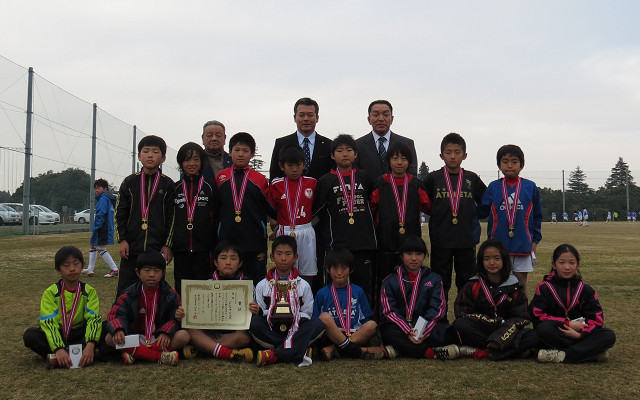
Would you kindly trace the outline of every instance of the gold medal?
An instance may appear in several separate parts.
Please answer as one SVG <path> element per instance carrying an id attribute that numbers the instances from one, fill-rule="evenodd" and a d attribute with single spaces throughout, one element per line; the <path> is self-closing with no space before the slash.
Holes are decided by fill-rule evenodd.
<path id="1" fill-rule="evenodd" d="M 144 221 L 141 226 L 142 231 L 143 230 L 147 230 L 148 229 L 148 225 L 146 221 Z"/>
<path id="2" fill-rule="evenodd" d="M 402 235 L 404 235 L 406 232 L 405 228 L 401 225 L 399 229 L 399 233 Z"/>
<path id="3" fill-rule="evenodd" d="M 452 219 L 452 224 L 456 225 L 457 223 L 458 225 L 458 219 L 454 216 Z"/>
<path id="4" fill-rule="evenodd" d="M 287 326 L 285 324 L 281 324 L 279 329 L 280 329 L 281 332 L 285 332 L 287 330 Z"/>
<path id="5" fill-rule="evenodd" d="M 509 231 L 508 236 L 511 238 L 513 238 L 515 235 L 514 231 Z"/>
<path id="6" fill-rule="evenodd" d="M 291 231 L 289 235 L 294 238 L 296 237 L 296 235 L 294 231 Z"/>
<path id="7" fill-rule="evenodd" d="M 242 219 L 240 215 L 236 215 L 234 219 L 236 223 L 240 223 Z"/>
<path id="8" fill-rule="evenodd" d="M 351 216 L 348 220 L 348 223 L 351 225 L 353 225 L 355 222 L 354 218 L 352 217 Z"/>
<path id="9" fill-rule="evenodd" d="M 193 225 L 192 223 L 188 223 L 186 227 L 187 227 L 187 230 L 191 230 L 193 229 Z"/>

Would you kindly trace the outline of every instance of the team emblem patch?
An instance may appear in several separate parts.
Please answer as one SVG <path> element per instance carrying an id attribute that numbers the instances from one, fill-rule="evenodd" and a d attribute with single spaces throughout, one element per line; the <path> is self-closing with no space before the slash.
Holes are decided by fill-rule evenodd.
<path id="1" fill-rule="evenodd" d="M 310 188 L 306 188 L 305 191 L 305 196 L 309 199 L 311 199 L 313 196 L 313 190 Z"/>

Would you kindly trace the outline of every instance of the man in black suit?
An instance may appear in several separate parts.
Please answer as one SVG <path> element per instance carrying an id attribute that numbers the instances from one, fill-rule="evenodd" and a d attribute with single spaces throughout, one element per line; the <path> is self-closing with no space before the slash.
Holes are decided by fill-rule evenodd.
<path id="1" fill-rule="evenodd" d="M 386 153 L 390 144 L 397 142 L 405 142 L 410 148 L 413 154 L 413 160 L 407 172 L 415 176 L 417 175 L 417 158 L 414 141 L 390 131 L 390 127 L 393 121 L 393 108 L 389 101 L 385 100 L 376 100 L 371 103 L 368 108 L 368 122 L 372 127 L 372 131 L 361 137 L 356 140 L 358 155 L 354 163 L 354 168 L 365 170 L 370 181 L 375 182 L 377 178 L 390 171 L 385 161 Z"/>
<path id="2" fill-rule="evenodd" d="M 307 161 L 304 175 L 317 179 L 326 173 L 330 171 L 334 164 L 331 158 L 331 140 L 316 133 L 315 128 L 319 118 L 319 107 L 317 102 L 309 98 L 301 98 L 294 104 L 294 120 L 297 126 L 297 132 L 280 138 L 276 139 L 270 163 L 270 181 L 275 178 L 285 176 L 279 165 L 279 154 L 281 149 L 288 145 L 297 144 L 304 150 Z"/>

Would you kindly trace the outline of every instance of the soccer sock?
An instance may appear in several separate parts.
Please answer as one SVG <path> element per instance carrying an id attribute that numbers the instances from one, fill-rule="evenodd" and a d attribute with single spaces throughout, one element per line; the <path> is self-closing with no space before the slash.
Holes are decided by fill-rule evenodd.
<path id="1" fill-rule="evenodd" d="M 155 342 L 154 341 L 150 346 L 150 348 L 154 351 L 160 352 L 161 353 L 165 351 L 168 351 L 168 352 L 173 351 L 173 350 L 170 345 L 168 346 L 167 346 L 166 350 L 162 350 L 158 345 L 156 340 Z"/>
<path id="2" fill-rule="evenodd" d="M 351 342 L 348 337 L 344 342 L 338 345 L 339 353 L 340 353 L 353 358 L 359 358 L 361 355 L 361 346 L 355 343 Z"/>
<path id="3" fill-rule="evenodd" d="M 113 271 L 118 271 L 118 268 L 110 254 L 105 250 L 106 251 L 101 252 L 101 256 L 103 259 L 111 269 Z"/>
<path id="4" fill-rule="evenodd" d="M 161 352 L 154 350 L 143 345 L 137 346 L 139 347 L 123 349 L 123 351 L 128 353 L 134 357 L 138 359 L 154 362 L 158 362 L 161 358 Z"/>
<path id="5" fill-rule="evenodd" d="M 436 358 L 436 354 L 433 348 L 428 348 L 425 352 L 423 356 L 424 358 L 429 359 L 434 359 Z"/>
<path id="6" fill-rule="evenodd" d="M 232 349 L 228 347 L 220 345 L 221 344 L 216 344 L 216 345 L 212 354 L 215 358 L 224 359 L 231 359 L 232 355 Z"/>
<path id="7" fill-rule="evenodd" d="M 93 271 L 94 270 L 97 258 L 97 250 L 95 249 L 90 249 L 89 257 L 89 261 L 87 269 L 91 271 Z"/>

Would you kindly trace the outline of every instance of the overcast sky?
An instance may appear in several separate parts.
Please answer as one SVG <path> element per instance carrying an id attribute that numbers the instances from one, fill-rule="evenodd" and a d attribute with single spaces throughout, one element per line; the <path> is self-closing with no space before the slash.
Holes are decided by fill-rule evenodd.
<path id="1" fill-rule="evenodd" d="M 203 122 L 216 118 L 227 125 L 227 136 L 239 131 L 248 131 L 257 139 L 258 151 L 268 163 L 275 138 L 295 131 L 292 106 L 299 97 L 312 97 L 320 103 L 319 133 L 331 138 L 342 132 L 359 137 L 371 129 L 366 120 L 368 103 L 376 99 L 388 99 L 394 106 L 393 131 L 415 139 L 418 157 L 433 170 L 443 165 L 438 156 L 441 137 L 454 130 L 467 139 L 468 158 L 462 166 L 473 171 L 496 171 L 495 153 L 499 146 L 510 142 L 522 146 L 526 156 L 525 177 L 544 177 L 547 171 L 573 170 L 578 164 L 600 187 L 620 155 L 640 179 L 640 23 L 640 3 L 636 1 L 283 1 L 111 1 L 105 2 L 32 0 L 7 2 L 2 6 L 0 54 L 21 66 L 33 66 L 37 74 L 145 132 L 161 135 L 175 150 L 188 140 L 199 141 Z"/>

